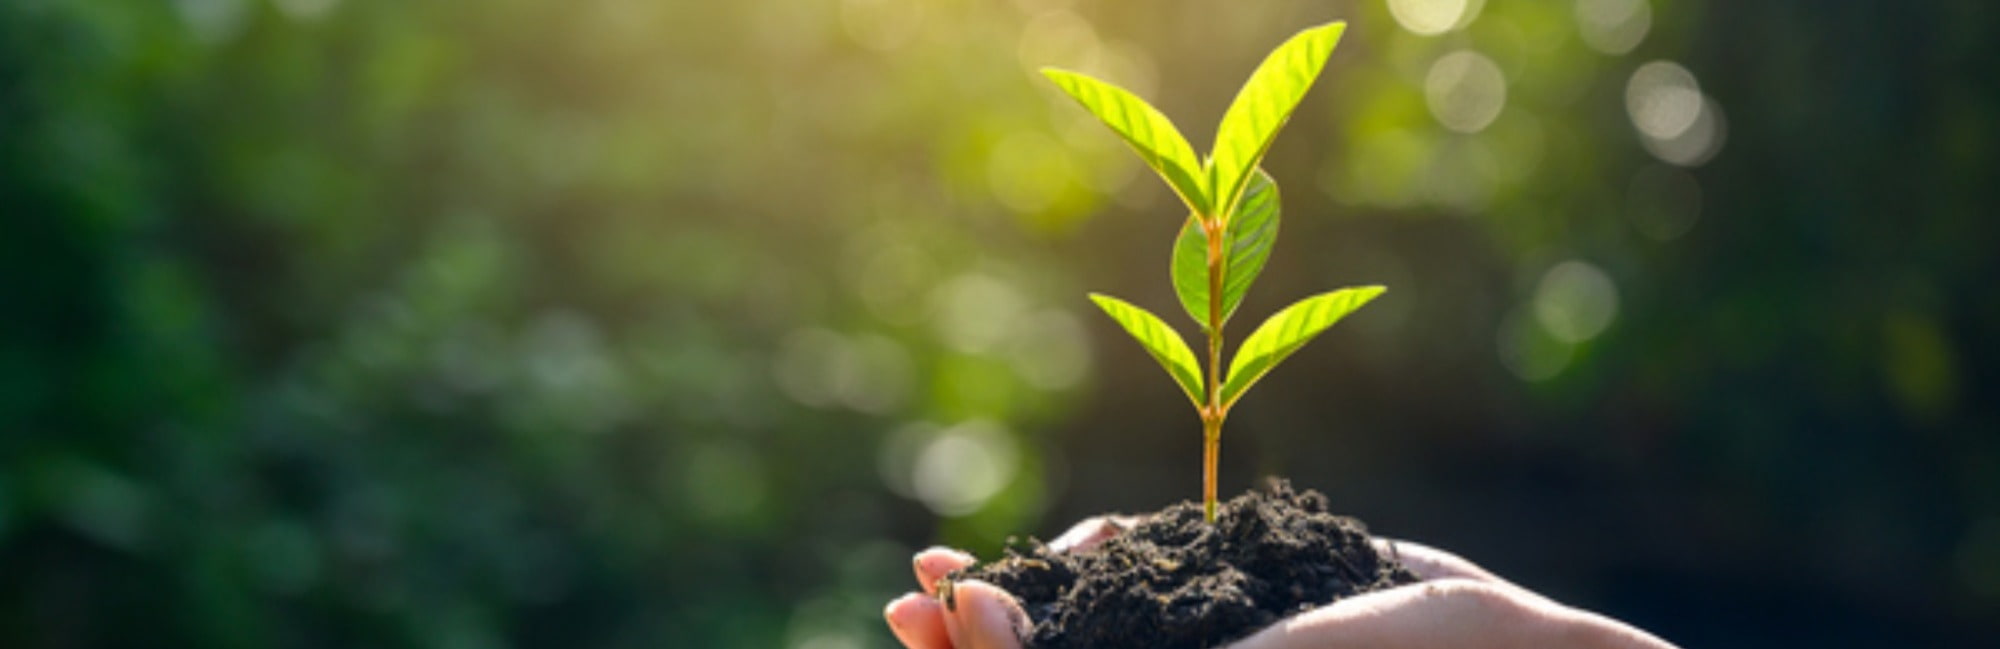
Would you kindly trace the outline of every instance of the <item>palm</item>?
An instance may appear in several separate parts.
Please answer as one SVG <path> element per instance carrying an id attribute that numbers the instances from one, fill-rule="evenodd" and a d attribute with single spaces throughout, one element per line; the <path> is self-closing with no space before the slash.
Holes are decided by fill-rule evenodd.
<path id="1" fill-rule="evenodd" d="M 1377 540 L 1384 551 L 1393 551 L 1423 582 L 1344 599 L 1285 620 L 1231 645 L 1228 649 L 1339 649 L 1348 647 L 1434 649 L 1466 647 L 1584 649 L 1673 649 L 1671 644 L 1610 618 L 1565 606 L 1508 582 L 1456 555 L 1417 544 Z M 974 557 L 954 550 L 935 548 L 918 553 L 912 564 L 923 593 L 912 592 L 891 602 L 884 614 L 897 638 L 909 649 L 1017 649 L 1029 619 L 1010 595 L 989 583 L 967 580 L 953 584 L 950 608 L 935 597 L 940 581 L 950 572 L 974 564 Z M 1129 526 L 1126 521 L 1095 517 L 1077 525 L 1050 544 L 1057 551 L 1085 551 Z"/>

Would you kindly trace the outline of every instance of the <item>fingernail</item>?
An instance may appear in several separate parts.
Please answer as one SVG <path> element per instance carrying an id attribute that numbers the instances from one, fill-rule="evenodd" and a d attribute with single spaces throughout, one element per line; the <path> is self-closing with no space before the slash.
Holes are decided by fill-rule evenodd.
<path id="1" fill-rule="evenodd" d="M 917 555 L 919 557 L 941 554 L 969 561 L 975 558 L 971 555 L 961 550 L 944 546 L 932 546 Z"/>
<path id="2" fill-rule="evenodd" d="M 960 567 L 974 563 L 975 559 L 970 555 L 959 551 L 941 547 L 934 547 L 918 554 L 913 560 L 915 568 L 921 572 L 941 576 Z"/>

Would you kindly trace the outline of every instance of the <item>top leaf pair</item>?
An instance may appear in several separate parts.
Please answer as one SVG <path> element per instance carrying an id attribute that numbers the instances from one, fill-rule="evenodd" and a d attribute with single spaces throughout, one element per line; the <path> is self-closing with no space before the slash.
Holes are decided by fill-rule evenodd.
<path id="1" fill-rule="evenodd" d="M 1166 181 L 1205 225 L 1228 224 L 1270 143 L 1319 74 L 1345 29 L 1345 22 L 1336 22 L 1302 31 L 1271 53 L 1254 72 L 1223 116 L 1212 152 L 1204 158 L 1197 158 L 1192 146 L 1165 115 L 1129 91 L 1083 74 L 1054 68 L 1044 68 L 1041 72 L 1123 138 Z"/>

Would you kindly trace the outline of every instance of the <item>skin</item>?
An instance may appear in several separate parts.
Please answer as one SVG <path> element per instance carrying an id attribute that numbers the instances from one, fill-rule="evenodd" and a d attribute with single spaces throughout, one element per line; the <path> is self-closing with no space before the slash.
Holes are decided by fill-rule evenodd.
<path id="1" fill-rule="evenodd" d="M 1230 645 L 1227 649 L 1438 649 L 1475 647 L 1495 649 L 1675 649 L 1672 644 L 1616 620 L 1558 603 L 1511 583 L 1454 554 L 1410 542 L 1377 540 L 1379 549 L 1396 554 L 1423 582 L 1348 598 L 1295 616 Z M 955 606 L 948 608 L 939 601 L 938 584 L 947 573 L 974 563 L 972 555 L 946 548 L 930 548 L 915 555 L 912 566 L 921 589 L 893 600 L 885 609 L 885 619 L 900 642 L 909 649 L 1020 649 L 1019 631 L 1028 627 L 1028 618 L 1011 595 L 993 585 L 970 579 L 949 586 Z M 1101 517 L 1084 520 L 1049 544 L 1059 551 L 1084 551 L 1130 527 L 1130 519 Z"/>

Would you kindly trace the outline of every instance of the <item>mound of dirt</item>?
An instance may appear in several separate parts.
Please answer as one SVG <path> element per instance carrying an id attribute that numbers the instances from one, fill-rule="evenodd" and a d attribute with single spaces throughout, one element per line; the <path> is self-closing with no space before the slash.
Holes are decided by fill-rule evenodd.
<path id="1" fill-rule="evenodd" d="M 1029 649 L 1103 649 L 1113 647 L 1142 647 L 1154 649 L 1208 649 L 1244 637 L 1285 617 L 1354 595 L 1418 581 L 1417 577 L 1393 558 L 1377 553 L 1360 521 L 1330 514 L 1325 496 L 1311 490 L 1297 492 L 1281 479 L 1264 491 L 1250 491 L 1223 504 L 1213 525 L 1203 522 L 1200 503 L 1183 502 L 1142 517 L 1134 527 L 1088 551 L 1057 554 L 1036 539 L 1009 547 L 1004 558 L 952 574 L 951 579 L 976 578 L 998 585 L 1019 597 L 1034 624 L 1025 641 Z"/>

